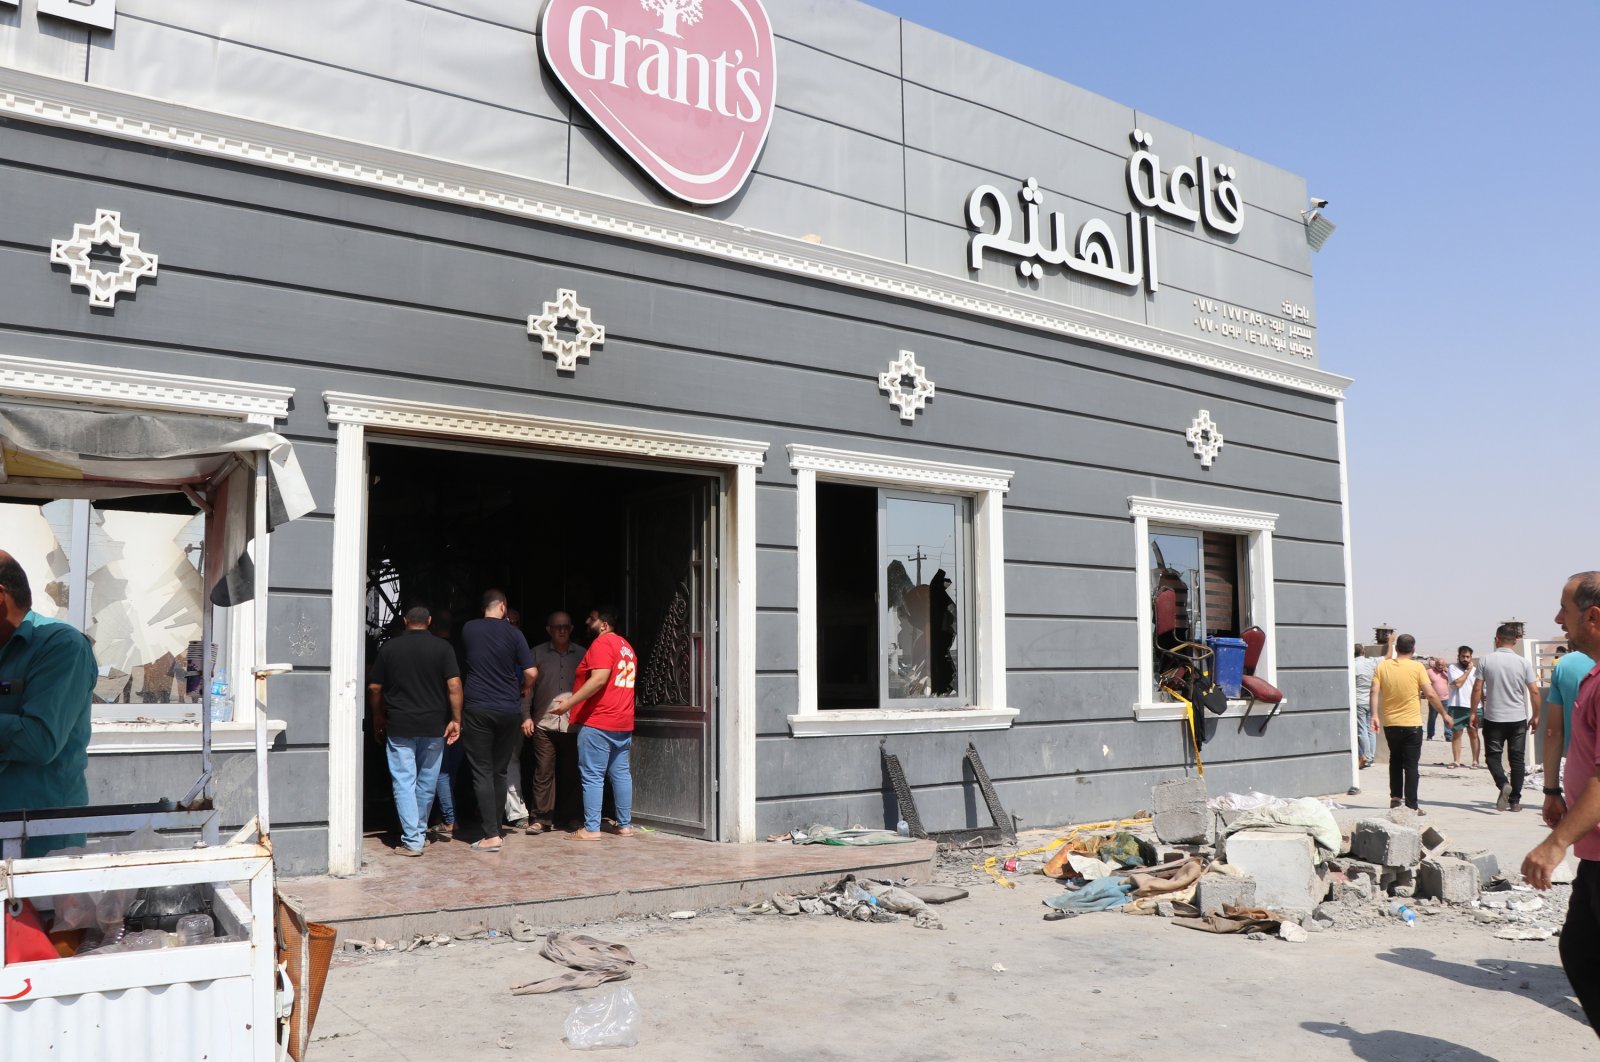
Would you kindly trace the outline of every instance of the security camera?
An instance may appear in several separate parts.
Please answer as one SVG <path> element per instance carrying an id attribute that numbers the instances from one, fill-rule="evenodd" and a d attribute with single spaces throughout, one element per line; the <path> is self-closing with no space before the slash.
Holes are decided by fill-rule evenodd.
<path id="1" fill-rule="evenodd" d="M 1313 197 L 1310 201 L 1313 208 L 1319 209 L 1327 207 L 1329 205 L 1329 201 L 1324 198 L 1317 198 Z"/>

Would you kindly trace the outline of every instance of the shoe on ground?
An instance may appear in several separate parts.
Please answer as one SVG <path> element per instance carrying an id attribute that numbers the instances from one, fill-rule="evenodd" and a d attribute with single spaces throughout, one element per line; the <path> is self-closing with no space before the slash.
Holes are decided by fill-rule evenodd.
<path id="1" fill-rule="evenodd" d="M 395 855 L 406 857 L 421 857 L 423 854 L 423 850 L 419 848 L 415 849 L 403 845 L 399 845 L 394 848 Z"/>
<path id="2" fill-rule="evenodd" d="M 1508 784 L 1501 787 L 1500 793 L 1496 803 L 1496 809 L 1503 812 L 1509 809 L 1511 802 L 1511 786 Z"/>
<path id="3" fill-rule="evenodd" d="M 1509 812 L 1518 813 L 1523 810 L 1523 805 L 1519 802 L 1512 802 L 1509 806 Z"/>

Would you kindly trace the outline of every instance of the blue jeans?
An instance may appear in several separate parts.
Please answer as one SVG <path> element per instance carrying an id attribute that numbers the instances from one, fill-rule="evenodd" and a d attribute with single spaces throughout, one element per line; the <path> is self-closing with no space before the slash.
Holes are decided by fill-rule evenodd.
<path id="1" fill-rule="evenodd" d="M 454 783 L 464 758 L 463 746 L 459 740 L 454 744 L 445 746 L 436 794 L 443 824 L 448 827 L 454 826 L 457 821 L 454 803 Z"/>
<path id="2" fill-rule="evenodd" d="M 618 828 L 631 825 L 632 796 L 633 792 L 629 762 L 632 733 L 609 731 L 586 726 L 579 729 L 577 740 L 577 755 L 582 791 L 585 829 L 594 833 L 600 829 L 605 781 L 610 780 Z"/>
<path id="3" fill-rule="evenodd" d="M 386 738 L 387 759 L 392 778 L 395 801 L 401 824 L 401 842 L 407 848 L 420 851 L 424 846 L 427 823 L 439 778 L 442 756 L 445 745 L 443 737 L 390 737 Z"/>
<path id="4" fill-rule="evenodd" d="M 1369 705 L 1357 706 L 1358 740 L 1358 755 L 1360 759 L 1369 761 L 1374 758 L 1376 750 L 1376 735 L 1371 728 L 1371 711 Z"/>

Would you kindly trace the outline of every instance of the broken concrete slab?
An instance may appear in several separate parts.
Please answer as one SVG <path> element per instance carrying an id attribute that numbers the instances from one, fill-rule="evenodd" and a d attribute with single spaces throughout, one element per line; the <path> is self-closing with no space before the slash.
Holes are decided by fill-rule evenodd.
<path id="1" fill-rule="evenodd" d="M 1256 883 L 1250 878 L 1236 875 L 1208 873 L 1202 877 L 1197 884 L 1194 903 L 1203 916 L 1221 912 L 1225 906 L 1242 907 L 1253 907 L 1257 905 Z"/>
<path id="2" fill-rule="evenodd" d="M 1445 851 L 1445 856 L 1466 861 L 1473 864 L 1479 872 L 1480 885 L 1486 886 L 1500 874 L 1497 856 L 1490 850 L 1467 851 L 1458 849 Z"/>
<path id="3" fill-rule="evenodd" d="M 1478 897 L 1480 889 L 1479 869 L 1468 861 L 1441 856 L 1424 859 L 1421 864 L 1416 893 L 1419 897 L 1433 897 L 1447 903 L 1458 904 L 1469 903 Z"/>
<path id="4" fill-rule="evenodd" d="M 1352 854 L 1360 860 L 1388 867 L 1408 867 L 1419 861 L 1422 855 L 1421 833 L 1416 829 L 1383 819 L 1368 818 L 1357 823 L 1352 839 Z"/>
<path id="5" fill-rule="evenodd" d="M 1166 844 L 1210 844 L 1216 839 L 1215 816 L 1207 804 L 1208 796 L 1206 784 L 1201 777 L 1170 780 L 1158 784 L 1152 788 L 1153 811 L 1153 824 L 1157 838 Z"/>
<path id="6" fill-rule="evenodd" d="M 1323 900 L 1326 888 L 1317 866 L 1315 843 L 1305 834 L 1244 830 L 1228 838 L 1228 861 L 1255 881 L 1256 889 L 1256 905 L 1280 909 L 1310 910 Z"/>
<path id="7" fill-rule="evenodd" d="M 1373 878 L 1364 875 L 1333 882 L 1330 892 L 1331 901 L 1349 906 L 1362 906 L 1372 903 L 1376 896 L 1377 888 Z"/>

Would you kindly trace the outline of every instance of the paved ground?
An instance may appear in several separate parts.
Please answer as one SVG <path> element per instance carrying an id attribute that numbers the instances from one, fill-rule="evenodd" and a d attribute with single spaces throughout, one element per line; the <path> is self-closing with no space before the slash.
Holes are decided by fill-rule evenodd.
<path id="1" fill-rule="evenodd" d="M 1059 890 L 1042 876 L 1018 875 L 1016 890 L 975 883 L 972 898 L 939 908 L 948 928 L 944 932 L 803 916 L 789 918 L 702 911 L 693 921 L 650 920 L 593 925 L 586 932 L 627 945 L 647 967 L 628 982 L 644 1013 L 642 1042 L 626 1054 L 641 1060 L 1006 1059 L 1074 1055 L 1099 1059 L 1280 1059 L 1449 1060 L 1600 1059 L 1600 1044 L 1571 1001 L 1553 941 L 1505 942 L 1464 914 L 1423 917 L 1414 929 L 1386 921 L 1365 929 L 1321 932 L 1300 944 L 1206 935 L 1154 918 L 1108 913 L 1043 923 L 1041 900 Z M 607 991 L 513 998 L 509 987 L 555 972 L 531 944 L 463 942 L 439 950 L 335 960 L 310 1061 L 488 1059 L 563 1052 L 562 1023 L 575 1004 Z M 1543 833 L 1533 804 L 1521 815 L 1495 814 L 1488 772 L 1425 768 L 1422 793 L 1429 820 L 1462 844 L 1491 848 L 1512 869 Z M 1351 806 L 1388 806 L 1383 764 L 1362 773 L 1363 795 L 1338 799 Z M 1424 763 L 1448 758 L 1447 745 L 1429 742 Z"/>

